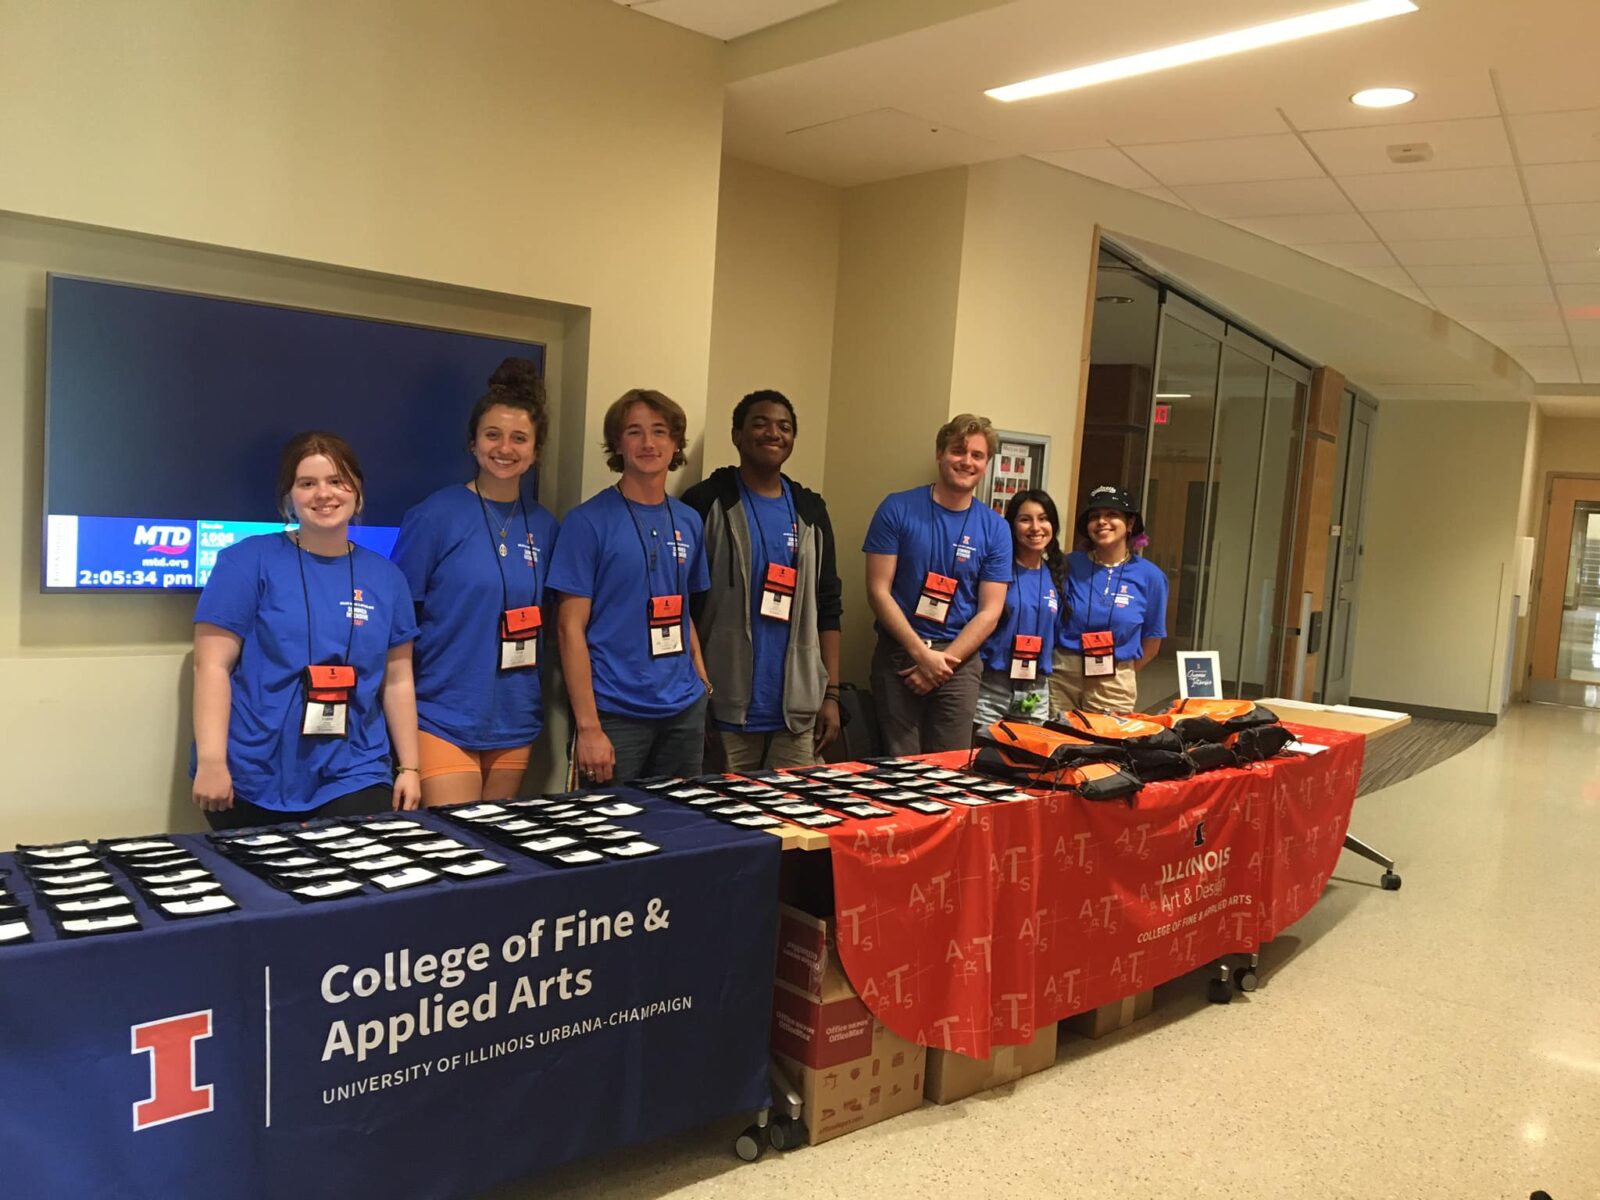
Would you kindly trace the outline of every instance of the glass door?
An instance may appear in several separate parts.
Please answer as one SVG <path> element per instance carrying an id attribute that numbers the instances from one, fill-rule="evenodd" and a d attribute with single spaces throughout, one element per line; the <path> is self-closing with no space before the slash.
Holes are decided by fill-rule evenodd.
<path id="1" fill-rule="evenodd" d="M 1530 700 L 1594 708 L 1600 707 L 1600 478 L 1558 475 L 1550 481 L 1540 557 L 1529 662 L 1530 676 L 1528 693 Z"/>

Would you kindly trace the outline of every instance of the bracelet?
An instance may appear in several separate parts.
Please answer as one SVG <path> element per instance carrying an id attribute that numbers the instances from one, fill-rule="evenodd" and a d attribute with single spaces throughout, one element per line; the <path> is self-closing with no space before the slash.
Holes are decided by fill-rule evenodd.
<path id="1" fill-rule="evenodd" d="M 396 768 L 396 774 L 408 772 L 412 772 L 420 774 L 420 768 L 416 766 L 401 766 Z"/>

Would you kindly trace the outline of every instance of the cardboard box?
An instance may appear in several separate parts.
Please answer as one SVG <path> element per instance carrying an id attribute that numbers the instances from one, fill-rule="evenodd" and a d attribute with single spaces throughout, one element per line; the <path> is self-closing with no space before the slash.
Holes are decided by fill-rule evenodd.
<path id="1" fill-rule="evenodd" d="M 1410 722 L 1410 715 L 1399 712 L 1391 716 L 1370 715 L 1371 711 L 1357 711 L 1344 708 L 1278 698 L 1268 698 L 1258 702 L 1274 712 L 1285 722 L 1365 734 L 1369 739 L 1380 737 L 1402 727 Z"/>
<path id="2" fill-rule="evenodd" d="M 1096 1009 L 1070 1017 L 1061 1022 L 1067 1032 L 1085 1038 L 1096 1039 L 1129 1025 L 1134 1021 L 1145 1017 L 1152 1011 L 1154 991 L 1150 989 L 1101 1006 Z"/>
<path id="3" fill-rule="evenodd" d="M 772 1030 L 772 1049 L 782 1069 L 801 1096 L 809 1143 L 814 1145 L 920 1107 L 927 1050 L 895 1035 L 877 1020 L 852 988 L 838 960 L 828 922 L 786 905 L 780 905 L 779 957 Z"/>
<path id="4" fill-rule="evenodd" d="M 1057 1044 L 1057 1024 L 1052 1022 L 1039 1029 L 1030 1043 L 997 1047 L 988 1059 L 977 1059 L 951 1051 L 929 1049 L 927 1053 L 927 1071 L 926 1098 L 937 1104 L 947 1104 L 1035 1073 L 1055 1064 Z"/>

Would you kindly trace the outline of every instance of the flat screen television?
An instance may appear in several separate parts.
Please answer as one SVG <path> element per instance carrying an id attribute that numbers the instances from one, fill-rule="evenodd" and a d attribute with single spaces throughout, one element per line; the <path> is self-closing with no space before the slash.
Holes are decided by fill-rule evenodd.
<path id="1" fill-rule="evenodd" d="M 507 356 L 527 357 L 544 370 L 544 348 L 537 344 L 405 324 L 54 274 L 48 277 L 45 456 L 41 587 L 45 591 L 192 591 L 203 587 L 219 550 L 247 536 L 284 529 L 274 494 L 279 452 L 290 436 L 305 429 L 327 429 L 349 440 L 364 467 L 366 503 L 351 538 L 387 556 L 405 510 L 442 486 L 471 478 L 465 421 L 495 368 Z"/>

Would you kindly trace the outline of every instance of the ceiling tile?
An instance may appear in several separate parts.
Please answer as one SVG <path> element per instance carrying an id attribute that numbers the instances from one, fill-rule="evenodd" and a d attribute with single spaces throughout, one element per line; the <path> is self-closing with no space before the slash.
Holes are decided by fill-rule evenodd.
<path id="1" fill-rule="evenodd" d="M 1397 259 L 1404 265 L 1478 265 L 1536 263 L 1543 261 L 1537 240 L 1531 236 L 1491 239 L 1394 240 L 1389 244 Z"/>
<path id="2" fill-rule="evenodd" d="M 1513 345 L 1530 346 L 1568 346 L 1567 329 L 1560 320 L 1523 321 L 1495 321 L 1466 319 L 1461 322 L 1480 336 L 1499 346 Z"/>
<path id="3" fill-rule="evenodd" d="M 1600 108 L 1565 112 L 1550 112 L 1513 116 L 1509 118 L 1513 137 L 1520 160 L 1525 164 L 1566 163 L 1585 161 L 1600 161 Z"/>
<path id="4" fill-rule="evenodd" d="M 1190 205 L 1175 193 L 1168 189 L 1160 187 L 1136 189 L 1139 193 L 1188 210 Z"/>
<path id="5" fill-rule="evenodd" d="M 1516 321 L 1555 319 L 1560 318 L 1560 309 L 1550 285 L 1536 286 L 1486 287 L 1430 287 L 1428 293 L 1438 307 L 1450 315 L 1465 319 Z"/>
<path id="6" fill-rule="evenodd" d="M 1526 205 L 1486 208 L 1457 208 L 1369 213 L 1366 218 L 1381 237 L 1387 240 L 1415 240 L 1449 238 L 1488 238 L 1532 235 L 1533 227 Z"/>
<path id="7" fill-rule="evenodd" d="M 1118 149 L 1110 146 L 1033 155 L 1037 159 L 1068 170 L 1124 188 L 1143 189 L 1159 186 L 1159 181 L 1151 176 Z"/>
<path id="8" fill-rule="evenodd" d="M 1421 287 L 1520 285 L 1535 284 L 1546 282 L 1546 269 L 1543 264 L 1535 262 L 1510 264 L 1446 265 L 1417 265 L 1409 268 L 1410 274 Z"/>
<path id="9" fill-rule="evenodd" d="M 1570 263 L 1551 262 L 1548 269 L 1552 280 L 1557 284 L 1600 283 L 1600 256 L 1593 261 Z"/>
<path id="10" fill-rule="evenodd" d="M 1502 122 L 1497 117 L 1466 120 L 1375 126 L 1318 131 L 1304 134 L 1307 142 L 1330 174 L 1339 176 L 1472 168 L 1511 165 L 1513 160 Z M 1401 165 L 1391 161 L 1386 150 L 1390 145 L 1427 142 L 1433 149 L 1434 157 L 1427 163 Z"/>
<path id="11" fill-rule="evenodd" d="M 1584 383 L 1600 383 L 1600 346 L 1577 346 L 1574 351 L 1581 374 Z"/>
<path id="12" fill-rule="evenodd" d="M 796 130 L 785 137 L 786 169 L 843 188 L 867 181 L 895 177 L 1004 157 L 1007 149 L 987 140 L 900 110 L 884 107 Z"/>
<path id="13" fill-rule="evenodd" d="M 1586 320 L 1568 318 L 1567 322 L 1571 343 L 1577 347 L 1600 348 L 1600 319 Z"/>
<path id="14" fill-rule="evenodd" d="M 1232 223 L 1249 231 L 1286 245 L 1301 245 L 1313 243 L 1368 242 L 1374 240 L 1373 230 L 1360 215 L 1353 213 L 1336 213 L 1317 215 L 1234 218 Z"/>
<path id="15" fill-rule="evenodd" d="M 1324 172 L 1292 133 L 1273 135 L 1125 146 L 1123 150 L 1162 183 L 1168 186 L 1257 181 L 1322 178 Z"/>
<path id="16" fill-rule="evenodd" d="M 1560 302 L 1569 316 L 1585 319 L 1593 319 L 1600 318 L 1600 284 L 1572 284 L 1559 286 L 1555 289 Z"/>
<path id="17" fill-rule="evenodd" d="M 1537 381 L 1543 383 L 1573 383 L 1580 382 L 1578 367 L 1572 350 L 1567 347 L 1550 346 L 1546 347 L 1502 346 L 1503 350 L 1520 364 Z"/>
<path id="18" fill-rule="evenodd" d="M 1507 167 L 1464 169 L 1392 174 L 1352 175 L 1339 177 L 1339 182 L 1358 209 L 1368 212 L 1517 205 L 1525 202 L 1515 168 Z"/>
<path id="19" fill-rule="evenodd" d="M 1264 216 L 1322 214 L 1350 211 L 1351 206 L 1331 180 L 1325 178 L 1251 183 L 1241 182 L 1174 187 L 1174 191 L 1196 209 L 1207 214 L 1224 218 Z"/>
<path id="20" fill-rule="evenodd" d="M 1552 204 L 1582 201 L 1600 201 L 1600 161 L 1586 163 L 1540 164 L 1525 166 L 1523 173 L 1528 190 L 1529 200 L 1534 204 Z"/>
<path id="21" fill-rule="evenodd" d="M 1306 244 L 1296 247 L 1301 251 L 1338 266 L 1353 270 L 1374 267 L 1394 267 L 1398 265 L 1387 247 L 1377 240 L 1363 243 Z"/>
<path id="22" fill-rule="evenodd" d="M 615 0 L 619 4 L 683 27 L 725 41 L 762 29 L 833 4 L 839 0 L 735 0 L 731 3 L 727 0 Z"/>
<path id="23" fill-rule="evenodd" d="M 1600 236 L 1590 235 L 1576 235 L 1556 236 L 1546 235 L 1540 239 L 1544 254 L 1549 262 L 1563 262 L 1576 263 L 1600 260 Z"/>
<path id="24" fill-rule="evenodd" d="M 1398 266 L 1372 266 L 1355 268 L 1353 273 L 1419 300 L 1423 297 L 1411 275 L 1406 269 Z"/>
<path id="25" fill-rule="evenodd" d="M 1541 204 L 1533 206 L 1534 217 L 1542 234 L 1552 237 L 1579 236 L 1588 236 L 1600 243 L 1600 203 Z"/>

